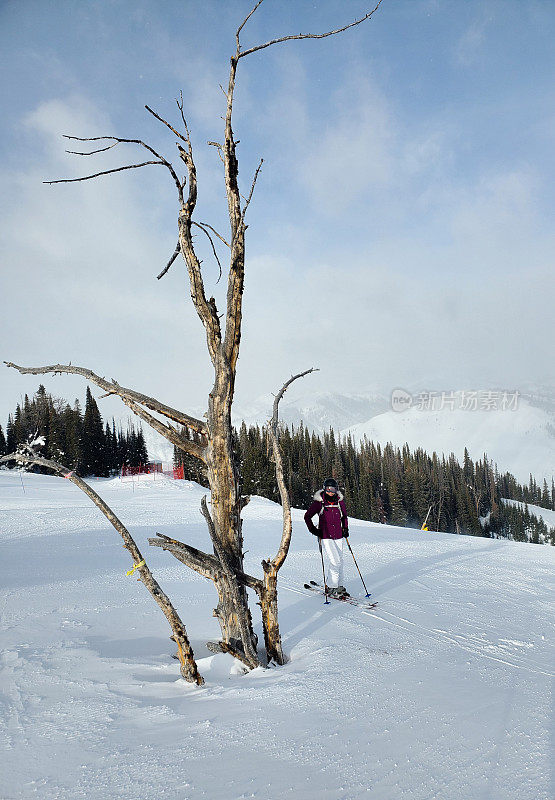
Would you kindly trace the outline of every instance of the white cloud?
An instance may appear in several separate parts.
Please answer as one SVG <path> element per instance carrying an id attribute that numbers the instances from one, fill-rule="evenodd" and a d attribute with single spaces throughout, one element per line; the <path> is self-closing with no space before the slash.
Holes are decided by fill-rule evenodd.
<path id="1" fill-rule="evenodd" d="M 346 209 L 365 195 L 389 185 L 394 178 L 392 158 L 392 152 L 395 144 L 396 130 L 385 98 L 365 76 L 359 74 L 350 76 L 348 81 L 336 92 L 333 105 L 335 112 L 328 121 L 312 126 L 309 139 L 305 144 L 305 156 L 302 167 L 302 178 L 312 203 L 320 209 L 332 214 L 337 212 L 338 207 Z"/>
<path id="2" fill-rule="evenodd" d="M 2 318 L 2 358 L 26 365 L 74 362 L 186 408 L 199 402 L 210 385 L 210 371 L 204 351 L 203 330 L 191 304 L 184 266 L 177 262 L 167 277 L 158 283 L 155 278 L 173 250 L 176 233 L 170 222 L 177 217 L 177 207 L 161 173 L 147 174 L 146 169 L 68 185 L 43 186 L 42 179 L 90 173 L 120 163 L 122 156 L 110 151 L 100 165 L 94 157 L 80 160 L 65 154 L 59 131 L 72 131 L 84 136 L 93 131 L 111 132 L 111 124 L 85 99 L 75 96 L 46 102 L 26 117 L 26 129 L 40 158 L 40 167 L 30 166 L 4 176 L 12 204 L 1 221 L 4 269 L 1 294 L 10 301 L 5 303 Z M 39 380 L 4 369 L 1 381 L 8 389 L 3 393 L 2 424 L 18 396 L 35 390 Z M 167 230 L 158 229 L 161 196 L 167 206 Z M 76 379 L 71 382 L 68 397 L 85 395 L 83 383 Z M 44 377 L 42 381 L 58 393 L 59 380 Z"/>
<path id="3" fill-rule="evenodd" d="M 471 23 L 462 34 L 456 46 L 454 55 L 457 63 L 465 67 L 472 67 L 480 57 L 486 40 L 486 34 L 488 27 L 493 23 L 493 17 L 487 8 L 482 8 L 480 16 Z"/>

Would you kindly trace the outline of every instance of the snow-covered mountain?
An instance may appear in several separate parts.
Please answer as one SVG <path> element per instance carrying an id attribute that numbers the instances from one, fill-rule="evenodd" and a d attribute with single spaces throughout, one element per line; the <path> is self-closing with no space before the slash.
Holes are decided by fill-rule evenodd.
<path id="1" fill-rule="evenodd" d="M 515 410 L 487 410 L 479 408 L 466 410 L 448 407 L 425 410 L 417 407 L 411 407 L 401 413 L 391 410 L 342 431 L 343 435 L 351 434 L 358 443 L 364 438 L 385 444 L 389 442 L 401 448 L 406 442 L 412 450 L 420 446 L 429 453 L 453 453 L 461 461 L 466 447 L 474 460 L 481 458 L 485 452 L 497 464 L 501 472 L 510 471 L 521 482 L 528 483 L 530 472 L 539 482 L 545 478 L 550 482 L 555 473 L 555 412 L 549 404 L 533 404 L 530 400 L 520 397 Z"/>
<path id="2" fill-rule="evenodd" d="M 305 426 L 319 434 L 329 431 L 330 427 L 337 431 L 364 421 L 390 408 L 390 400 L 385 394 L 375 393 L 344 394 L 322 392 L 306 395 L 285 395 L 280 404 L 280 421 L 288 425 L 298 426 L 302 421 Z M 234 404 L 233 409 L 233 423 L 238 428 L 244 420 L 247 426 L 254 425 L 262 426 L 267 423 L 272 414 L 274 397 L 271 393 L 259 397 L 247 404 Z M 143 432 L 150 460 L 167 462 L 173 460 L 173 446 L 155 431 L 147 425 L 143 425 Z M 189 412 L 200 417 L 202 413 L 196 408 Z M 136 418 L 126 417 L 124 421 L 130 420 L 136 422 Z"/>
<path id="3" fill-rule="evenodd" d="M 452 409 L 447 396 L 442 409 L 440 392 L 431 410 L 419 410 L 417 400 L 424 393 L 421 387 L 412 386 L 405 394 L 411 396 L 412 406 L 401 412 L 392 410 L 392 393 L 368 392 L 345 394 L 326 392 L 285 396 L 280 405 L 280 420 L 289 425 L 304 425 L 319 434 L 332 428 L 343 435 L 351 434 L 357 442 L 364 437 L 385 444 L 389 441 L 400 448 L 406 441 L 411 448 L 421 447 L 430 452 L 454 453 L 461 460 L 466 446 L 475 461 L 485 453 L 497 463 L 500 471 L 511 471 L 520 482 L 528 482 L 530 473 L 539 481 L 555 475 L 555 383 L 542 385 L 524 384 L 515 396 L 508 393 L 504 403 L 509 407 L 502 411 L 503 392 L 482 391 L 474 409 L 467 396 L 468 411 L 457 408 L 463 398 L 463 392 L 453 392 L 456 401 Z M 237 427 L 244 421 L 248 425 L 264 425 L 271 415 L 274 397 L 270 394 L 255 399 L 251 404 L 235 404 L 233 420 Z M 147 426 L 143 426 L 150 458 L 171 462 L 173 455 L 173 446 Z M 489 402 L 491 407 L 488 411 L 481 407 Z"/>
<path id="4" fill-rule="evenodd" d="M 220 634 L 212 611 L 218 599 L 212 584 L 146 541 L 158 530 L 206 551 L 211 543 L 199 507 L 204 488 L 185 481 L 145 481 L 95 480 L 94 487 L 130 529 L 164 590 L 177 603 L 206 684 L 198 689 L 181 680 L 167 622 L 141 583 L 125 573 L 132 565 L 117 533 L 74 484 L 60 478 L 31 474 L 24 475 L 24 493 L 19 472 L 0 471 L 1 558 L 0 699 L 0 797 L 12 800 L 131 800 L 156 800 L 165 794 L 183 800 L 237 800 L 241 798 L 324 800 L 552 800 L 551 759 L 555 725 L 549 704 L 555 662 L 547 580 L 555 562 L 555 548 L 402 528 L 352 520 L 350 541 L 377 608 L 373 612 L 334 601 L 326 607 L 322 597 L 302 588 L 307 578 L 318 577 L 319 558 L 313 537 L 306 531 L 300 510 L 293 510 L 294 529 L 291 549 L 279 577 L 280 624 L 287 665 L 245 674 L 231 655 L 210 653 L 205 643 Z M 277 550 L 282 530 L 281 507 L 255 497 L 244 511 L 246 569 L 259 577 L 262 559 Z M 345 582 L 353 594 L 363 590 L 352 560 L 347 556 Z M 253 623 L 262 643 L 260 616 L 253 602 Z"/>
<path id="5" fill-rule="evenodd" d="M 280 420 L 287 425 L 298 425 L 302 422 L 308 429 L 320 434 L 332 428 L 337 431 L 364 421 L 377 414 L 387 410 L 390 406 L 389 397 L 380 393 L 351 393 L 344 394 L 328 392 L 316 392 L 311 394 L 295 395 L 285 395 L 280 404 Z M 234 424 L 239 426 L 243 420 L 248 425 L 264 425 L 272 415 L 274 395 L 268 394 L 255 399 L 251 404 L 235 406 L 233 414 Z"/>

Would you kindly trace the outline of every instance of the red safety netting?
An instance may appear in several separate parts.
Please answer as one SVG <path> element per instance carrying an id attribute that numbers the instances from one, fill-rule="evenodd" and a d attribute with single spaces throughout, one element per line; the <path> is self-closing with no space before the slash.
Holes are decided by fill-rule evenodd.
<path id="1" fill-rule="evenodd" d="M 149 462 L 151 463 L 142 464 L 138 466 L 134 466 L 122 465 L 120 473 L 120 478 L 130 477 L 139 479 L 141 476 L 152 475 L 155 480 L 157 473 L 175 479 L 184 479 L 184 469 L 182 464 L 176 467 L 172 463 L 156 462 Z"/>

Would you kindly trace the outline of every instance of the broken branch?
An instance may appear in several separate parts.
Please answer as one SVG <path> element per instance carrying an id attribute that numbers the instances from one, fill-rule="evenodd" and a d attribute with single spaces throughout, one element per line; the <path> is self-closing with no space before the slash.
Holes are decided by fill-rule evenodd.
<path id="1" fill-rule="evenodd" d="M 178 256 L 180 252 L 180 243 L 178 239 L 178 241 L 175 250 L 171 257 L 166 266 L 162 271 L 157 277 L 158 281 L 167 273 Z"/>
<path id="2" fill-rule="evenodd" d="M 60 374 L 64 373 L 80 375 L 103 389 L 109 394 L 115 394 L 122 398 L 127 398 L 156 412 L 203 435 L 207 435 L 207 427 L 205 422 L 194 418 L 162 403 L 154 398 L 150 397 L 131 389 L 121 386 L 114 379 L 110 382 L 86 368 L 70 365 L 56 365 L 41 367 L 22 367 L 10 362 L 4 361 L 6 365 L 17 370 L 22 374 Z"/>

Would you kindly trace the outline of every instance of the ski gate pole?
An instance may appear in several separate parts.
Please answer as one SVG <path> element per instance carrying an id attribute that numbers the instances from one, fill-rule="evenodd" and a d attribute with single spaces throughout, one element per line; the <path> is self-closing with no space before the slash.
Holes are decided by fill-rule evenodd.
<path id="1" fill-rule="evenodd" d="M 370 593 L 368 591 L 365 583 L 359 568 L 348 538 L 346 538 L 347 544 L 348 546 L 354 561 L 356 567 L 366 592 L 366 597 L 370 597 Z"/>
<path id="2" fill-rule="evenodd" d="M 318 537 L 319 549 L 321 557 L 322 568 L 323 574 L 323 581 L 325 596 L 325 604 L 329 604 L 325 574 L 324 562 L 323 558 L 322 543 L 321 537 Z"/>

